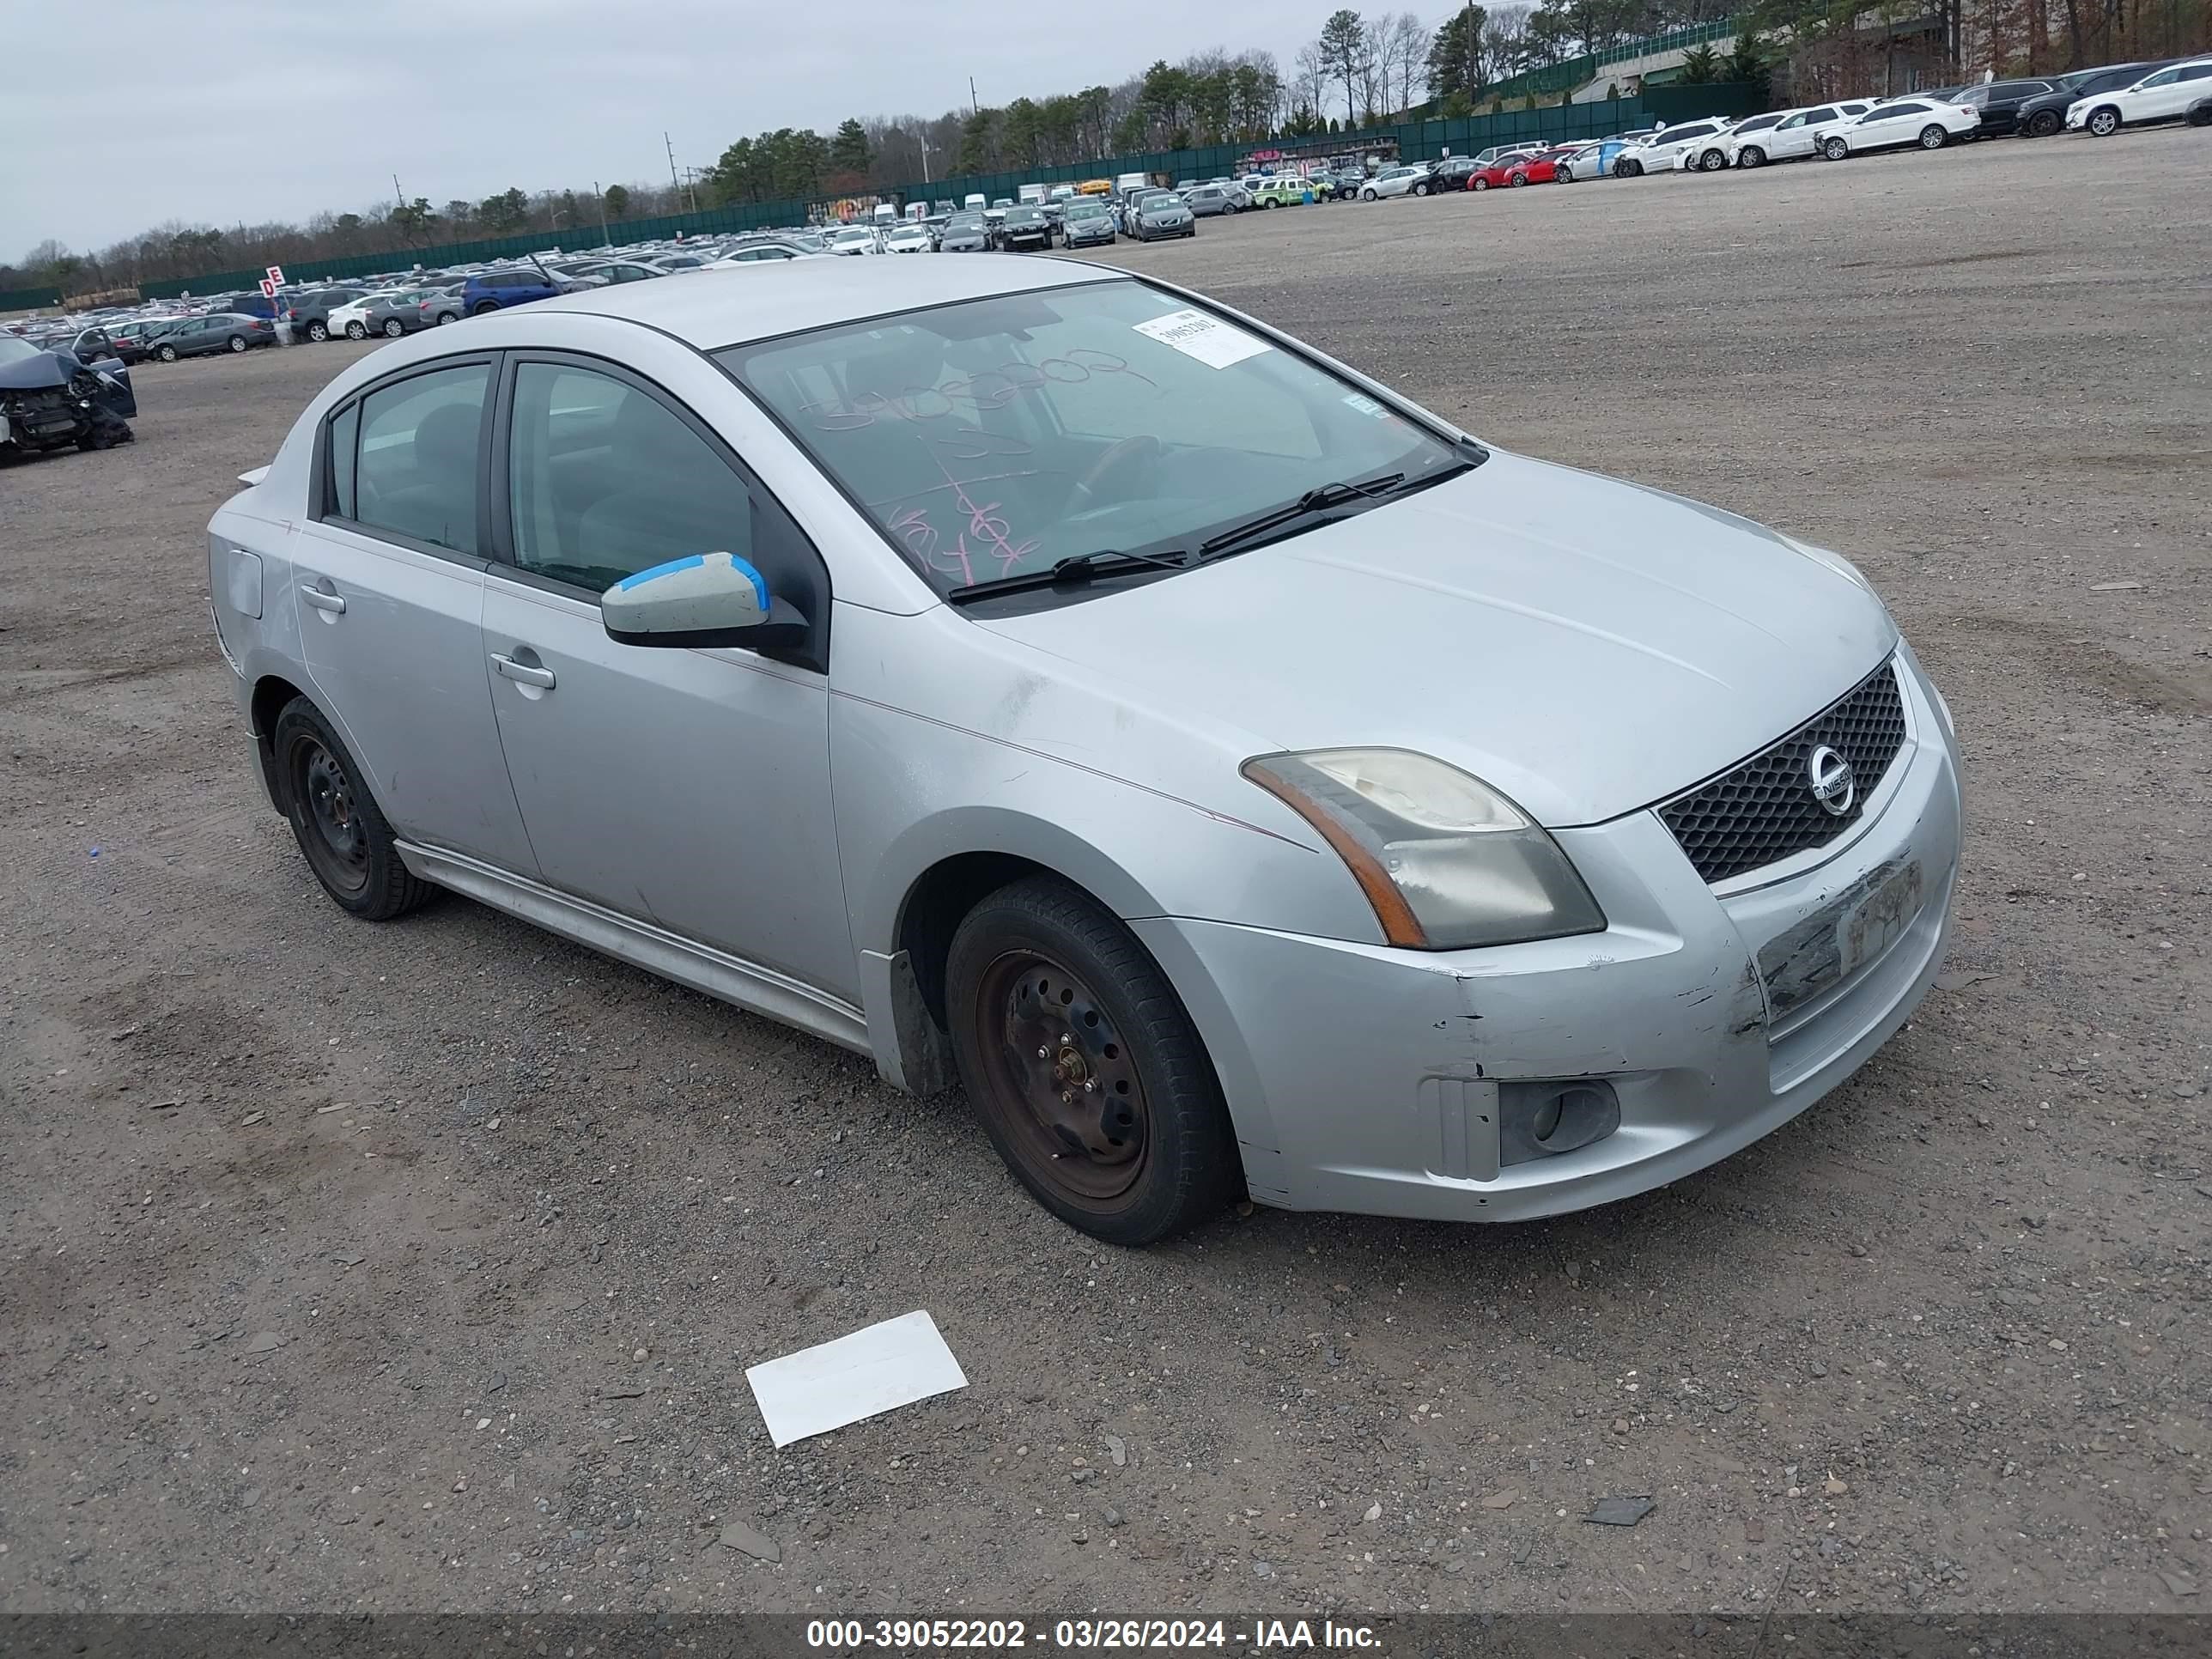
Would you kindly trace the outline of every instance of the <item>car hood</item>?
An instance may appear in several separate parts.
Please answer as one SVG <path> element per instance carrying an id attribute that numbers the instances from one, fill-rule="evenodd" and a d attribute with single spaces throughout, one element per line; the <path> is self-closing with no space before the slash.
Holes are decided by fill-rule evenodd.
<path id="1" fill-rule="evenodd" d="M 1601 822 L 1658 801 L 1756 751 L 1842 696 L 1895 647 L 1896 631 L 1883 605 L 1846 568 L 1733 514 L 1640 487 L 1498 452 L 1466 477 L 1209 567 L 981 625 L 1054 658 L 1118 700 L 1146 706 L 1162 721 L 1259 752 L 1350 745 L 1396 746 L 1432 754 L 1485 779 L 1551 828 Z"/>
<path id="2" fill-rule="evenodd" d="M 50 350 L 0 365 L 0 390 L 13 391 L 40 390 L 65 386 L 79 366 L 74 356 Z"/>

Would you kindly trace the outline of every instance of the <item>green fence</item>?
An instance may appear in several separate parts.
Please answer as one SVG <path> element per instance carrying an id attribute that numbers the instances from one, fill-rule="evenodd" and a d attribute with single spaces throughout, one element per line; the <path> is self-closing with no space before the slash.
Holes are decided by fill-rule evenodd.
<path id="1" fill-rule="evenodd" d="M 1417 121 L 1342 134 L 1274 143 L 1354 155 L 1395 145 L 1401 160 L 1427 161 L 1506 143 L 1599 137 L 1613 131 L 1711 114 L 1744 115 L 1763 108 L 1764 89 L 1747 84 L 1653 88 L 1638 97 L 1556 106 L 1455 119 Z M 1013 198 L 1021 185 L 1068 183 L 1139 172 L 1170 181 L 1229 174 L 1255 146 L 1239 144 L 1137 153 L 1078 163 L 956 177 L 898 186 L 888 193 L 901 202 L 962 201 L 969 194 Z M 579 230 L 533 233 L 399 251 L 291 262 L 286 275 L 296 284 L 399 271 L 490 262 L 600 246 L 599 227 L 588 223 Z M 623 244 L 804 224 L 810 209 L 830 198 L 731 206 L 609 224 L 607 240 Z M 263 274 L 252 269 L 140 283 L 140 293 L 149 299 L 252 289 Z"/>
<path id="2" fill-rule="evenodd" d="M 0 290 L 0 313 L 60 306 L 64 299 L 63 292 L 58 286 Z"/>
<path id="3" fill-rule="evenodd" d="M 1530 95 L 1557 95 L 1594 79 L 1606 65 L 1672 50 L 1683 50 L 1735 37 L 1741 30 L 1741 20 L 1730 19 L 1692 26 L 1665 33 L 1641 38 L 1616 46 L 1521 73 L 1486 88 L 1478 97 L 1481 101 L 1498 97 L 1515 100 Z"/>

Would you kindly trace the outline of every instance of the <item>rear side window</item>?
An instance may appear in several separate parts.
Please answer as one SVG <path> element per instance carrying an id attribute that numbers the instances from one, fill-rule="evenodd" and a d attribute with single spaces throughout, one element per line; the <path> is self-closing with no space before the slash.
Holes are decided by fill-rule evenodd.
<path id="1" fill-rule="evenodd" d="M 2199 64 L 2183 68 L 2179 73 L 2176 78 L 2181 82 L 2192 82 L 2212 77 L 2212 64 Z"/>
<path id="2" fill-rule="evenodd" d="M 487 365 L 473 364 L 413 376 L 367 394 L 357 404 L 357 445 L 353 472 L 354 519 L 359 525 L 468 555 L 477 552 L 479 440 L 489 372 Z M 333 483 L 344 474 L 333 456 Z"/>

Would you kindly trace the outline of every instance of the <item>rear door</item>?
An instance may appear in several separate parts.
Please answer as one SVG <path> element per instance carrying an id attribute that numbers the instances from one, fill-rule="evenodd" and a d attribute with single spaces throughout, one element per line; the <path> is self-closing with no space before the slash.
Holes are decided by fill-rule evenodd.
<path id="1" fill-rule="evenodd" d="M 482 641 L 485 525 L 481 483 L 487 452 L 484 411 L 496 360 L 489 355 L 438 360 L 378 384 L 337 410 L 325 423 L 311 518 L 295 532 L 291 561 L 300 637 L 318 703 L 337 722 L 386 816 L 402 838 L 457 852 L 526 877 L 536 869 L 499 747 Z"/>

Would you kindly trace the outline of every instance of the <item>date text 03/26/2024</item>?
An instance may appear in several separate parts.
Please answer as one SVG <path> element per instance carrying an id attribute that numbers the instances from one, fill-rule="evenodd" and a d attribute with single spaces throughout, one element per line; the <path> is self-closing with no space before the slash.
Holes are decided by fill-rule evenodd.
<path id="1" fill-rule="evenodd" d="M 1328 1620 L 1092 1619 L 1049 1620 L 1014 1619 L 836 1619 L 810 1620 L 805 1632 L 808 1647 L 833 1652 L 892 1651 L 1131 1650 L 1278 1650 L 1303 1649 L 1376 1650 L 1381 1644 L 1372 1626 Z"/>

